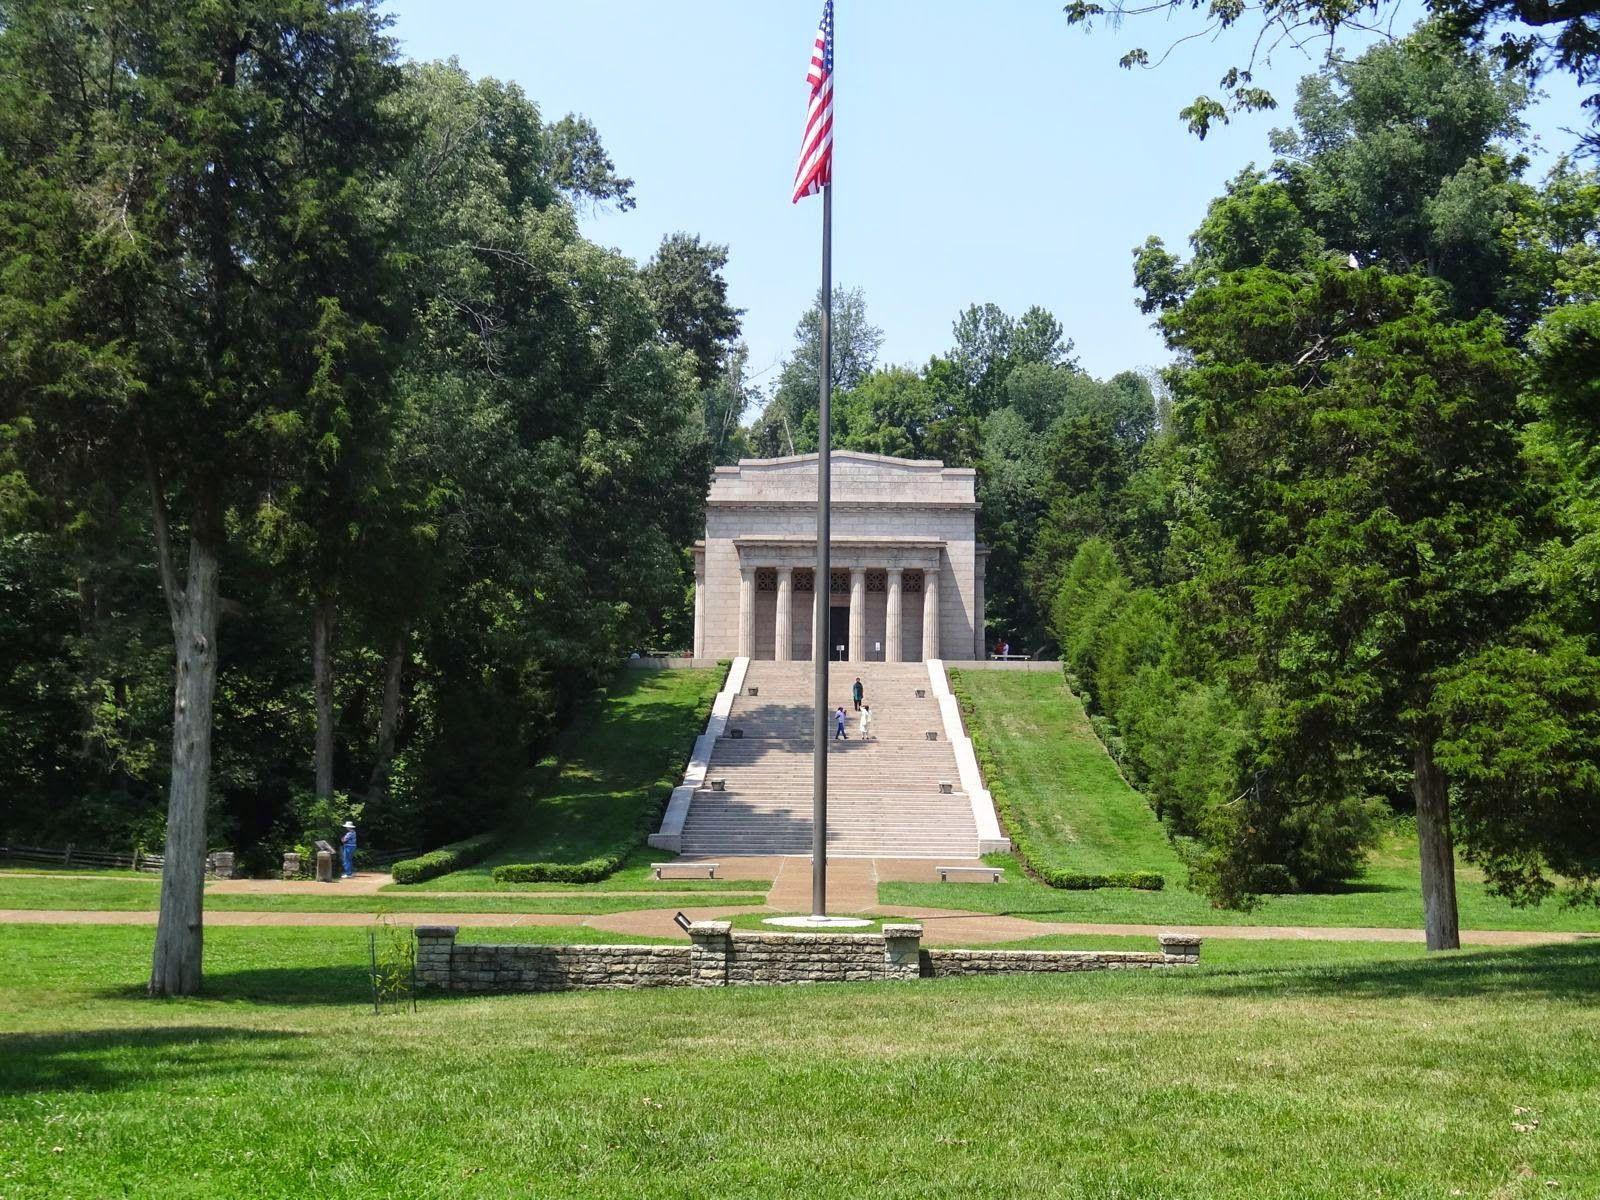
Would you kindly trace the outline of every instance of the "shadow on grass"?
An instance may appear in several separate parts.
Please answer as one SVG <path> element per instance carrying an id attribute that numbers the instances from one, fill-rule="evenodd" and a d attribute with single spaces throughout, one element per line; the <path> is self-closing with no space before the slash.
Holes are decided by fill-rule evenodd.
<path id="1" fill-rule="evenodd" d="M 369 1002 L 371 998 L 370 976 L 365 963 L 354 963 L 205 972 L 202 994 L 187 1003 L 248 1001 L 253 1004 L 284 1005 L 343 1004 Z M 101 990 L 95 998 L 104 1000 L 146 1000 L 145 985 L 140 983 Z"/>
<path id="2" fill-rule="evenodd" d="M 165 1088 L 182 1076 L 208 1076 L 241 1069 L 255 1070 L 271 1064 L 297 1071 L 318 1053 L 315 1044 L 290 1047 L 308 1036 L 301 1033 L 204 1026 L 164 1028 L 134 1028 L 89 1032 L 0 1035 L 0 1097 L 38 1092 L 73 1091 L 113 1092 L 145 1086 Z"/>
<path id="3" fill-rule="evenodd" d="M 1600 1006 L 1600 940 L 1589 942 L 1438 954 L 1420 958 L 1317 966 L 1302 964 L 1274 968 L 1269 965 L 1213 969 L 1197 981 L 1209 993 L 1253 998 L 1328 997 L 1364 999 L 1418 997 L 1442 999 L 1495 998 L 1573 1001 Z"/>

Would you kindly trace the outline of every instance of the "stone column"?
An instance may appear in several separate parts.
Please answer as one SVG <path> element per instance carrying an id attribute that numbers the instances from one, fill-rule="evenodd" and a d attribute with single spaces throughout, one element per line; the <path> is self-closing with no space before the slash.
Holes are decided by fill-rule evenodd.
<path id="1" fill-rule="evenodd" d="M 458 927 L 448 926 L 417 926 L 414 931 L 416 946 L 416 978 L 420 985 L 448 990 L 452 983 L 452 956 Z"/>
<path id="2" fill-rule="evenodd" d="M 792 585 L 793 567 L 784 566 L 777 569 L 775 644 L 774 657 L 776 661 L 790 661 L 792 657 Z"/>
<path id="3" fill-rule="evenodd" d="M 738 656 L 753 657 L 754 647 L 755 568 L 751 567 L 741 566 L 740 571 L 741 580 L 740 589 L 739 614 Z"/>
<path id="4" fill-rule="evenodd" d="M 865 629 L 866 603 L 865 569 L 860 567 L 850 568 L 850 594 L 848 656 L 852 662 L 861 662 L 867 658 Z"/>
<path id="5" fill-rule="evenodd" d="M 922 654 L 923 661 L 940 658 L 940 646 L 939 625 L 940 617 L 939 594 L 939 569 L 935 567 L 924 572 L 923 603 Z"/>
<path id="6" fill-rule="evenodd" d="M 986 644 L 985 594 L 986 555 L 981 553 L 975 556 L 974 617 L 974 659 L 981 661 L 987 659 Z"/>
<path id="7" fill-rule="evenodd" d="M 882 931 L 885 943 L 884 978 L 888 980 L 907 981 L 917 980 L 920 976 L 920 939 L 924 930 L 920 924 L 884 924 Z"/>
<path id="8" fill-rule="evenodd" d="M 885 644 L 885 661 L 893 663 L 902 661 L 902 583 L 903 569 L 899 567 L 887 568 L 887 598 Z"/>
<path id="9" fill-rule="evenodd" d="M 688 931 L 691 942 L 689 986 L 726 986 L 728 982 L 728 970 L 731 945 L 731 921 L 696 921 L 691 924 Z"/>
<path id="10" fill-rule="evenodd" d="M 694 620 L 692 654 L 695 658 L 706 658 L 704 641 L 705 607 L 705 577 L 703 556 L 696 555 L 695 562 L 694 589 Z"/>

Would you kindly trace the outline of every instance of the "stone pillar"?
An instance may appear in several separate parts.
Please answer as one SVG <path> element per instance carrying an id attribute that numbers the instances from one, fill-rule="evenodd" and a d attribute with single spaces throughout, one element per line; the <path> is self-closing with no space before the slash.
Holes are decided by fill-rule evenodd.
<path id="1" fill-rule="evenodd" d="M 939 625 L 940 617 L 939 594 L 939 571 L 937 567 L 924 572 L 923 603 L 922 654 L 923 661 L 940 658 L 940 648 Z"/>
<path id="2" fill-rule="evenodd" d="M 754 647 L 755 568 L 751 567 L 741 566 L 740 571 L 741 580 L 740 589 L 739 612 L 738 656 L 753 657 Z"/>
<path id="3" fill-rule="evenodd" d="M 690 986 L 726 986 L 728 979 L 728 964 L 731 948 L 731 922 L 714 920 L 692 922 L 688 931 L 691 941 Z"/>
<path id="4" fill-rule="evenodd" d="M 986 554 L 979 553 L 975 557 L 974 606 L 974 651 L 973 658 L 980 661 L 987 659 L 987 646 L 985 612 L 985 590 Z"/>
<path id="5" fill-rule="evenodd" d="M 792 585 L 793 567 L 778 567 L 777 576 L 775 641 L 775 661 L 790 661 L 792 657 Z"/>
<path id="6" fill-rule="evenodd" d="M 867 657 L 865 629 L 866 603 L 865 569 L 860 567 L 850 568 L 850 595 L 848 657 L 853 662 L 865 661 Z"/>
<path id="7" fill-rule="evenodd" d="M 885 980 L 906 981 L 920 979 L 920 938 L 924 928 L 919 924 L 885 924 L 882 928 L 885 944 L 884 974 Z"/>
<path id="8" fill-rule="evenodd" d="M 705 576 L 703 556 L 696 554 L 695 559 L 694 588 L 694 618 L 692 655 L 696 658 L 705 658 Z"/>
<path id="9" fill-rule="evenodd" d="M 903 569 L 899 567 L 887 568 L 887 597 L 885 647 L 885 661 L 893 663 L 902 661 L 902 583 Z"/>
<path id="10" fill-rule="evenodd" d="M 416 977 L 419 985 L 449 990 L 452 980 L 452 956 L 458 927 L 448 926 L 417 926 L 414 931 L 416 943 Z"/>
<path id="11" fill-rule="evenodd" d="M 1157 936 L 1161 953 L 1171 959 L 1175 959 L 1184 963 L 1198 963 L 1201 951 L 1202 939 L 1199 935 L 1164 933 Z"/>

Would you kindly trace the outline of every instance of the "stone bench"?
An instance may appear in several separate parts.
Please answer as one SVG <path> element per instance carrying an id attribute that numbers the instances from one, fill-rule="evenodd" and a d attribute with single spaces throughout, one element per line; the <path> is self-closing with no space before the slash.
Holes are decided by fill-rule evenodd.
<path id="1" fill-rule="evenodd" d="M 1004 874 L 1004 869 L 987 866 L 976 867 L 968 866 L 938 866 L 937 868 L 941 883 L 950 882 L 950 877 L 955 876 L 957 880 L 968 879 L 974 882 L 1000 883 Z"/>
<path id="2" fill-rule="evenodd" d="M 692 873 L 683 875 L 673 875 L 672 878 L 686 878 L 697 877 L 702 870 L 707 878 L 714 879 L 716 870 L 720 864 L 716 862 L 706 862 L 702 861 L 688 862 L 677 861 L 673 862 L 651 863 L 656 881 L 665 878 L 663 871 L 683 871 Z"/>

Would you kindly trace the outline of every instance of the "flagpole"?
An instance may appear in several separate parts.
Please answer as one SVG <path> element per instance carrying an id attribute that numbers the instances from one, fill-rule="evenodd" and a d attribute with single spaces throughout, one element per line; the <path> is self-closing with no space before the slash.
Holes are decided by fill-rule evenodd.
<path id="1" fill-rule="evenodd" d="M 820 333 L 817 553 L 814 589 L 813 643 L 815 711 L 813 781 L 812 916 L 826 917 L 827 831 L 827 774 L 829 746 L 828 690 L 831 574 L 830 569 L 831 507 L 831 237 L 832 191 L 831 180 L 822 187 L 823 210 Z"/>

